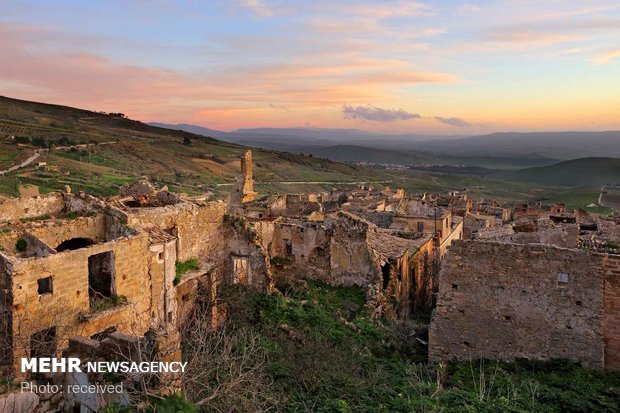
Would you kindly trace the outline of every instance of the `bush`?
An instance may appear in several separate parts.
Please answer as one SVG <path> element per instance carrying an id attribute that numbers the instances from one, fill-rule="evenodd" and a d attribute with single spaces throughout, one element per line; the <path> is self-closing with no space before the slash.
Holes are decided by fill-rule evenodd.
<path id="1" fill-rule="evenodd" d="M 175 266 L 176 272 L 175 278 L 173 281 L 173 285 L 176 286 L 180 283 L 184 274 L 191 270 L 196 270 L 200 268 L 200 263 L 196 258 L 192 258 L 186 261 L 176 262 Z"/>
<path id="2" fill-rule="evenodd" d="M 22 252 L 26 251 L 28 244 L 27 246 L 27 241 L 23 238 L 18 238 L 15 244 L 16 251 Z"/>

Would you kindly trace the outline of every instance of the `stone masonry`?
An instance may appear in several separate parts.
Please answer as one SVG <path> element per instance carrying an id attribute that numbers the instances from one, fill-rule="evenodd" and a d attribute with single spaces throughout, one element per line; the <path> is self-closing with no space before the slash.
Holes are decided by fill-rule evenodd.
<path id="1" fill-rule="evenodd" d="M 439 280 L 439 293 L 436 310 L 430 329 L 429 360 L 456 359 L 466 360 L 480 358 L 511 360 L 518 358 L 541 359 L 568 358 L 594 368 L 619 368 L 620 310 L 617 305 L 620 288 L 620 257 L 546 245 L 456 241 L 442 264 Z"/>

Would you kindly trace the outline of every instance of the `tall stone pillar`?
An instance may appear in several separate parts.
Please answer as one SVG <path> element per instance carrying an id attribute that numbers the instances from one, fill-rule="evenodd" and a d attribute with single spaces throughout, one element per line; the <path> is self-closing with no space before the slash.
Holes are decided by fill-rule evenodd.
<path id="1" fill-rule="evenodd" d="M 253 175 L 252 154 L 252 150 L 247 150 L 241 158 L 241 169 L 243 182 L 242 189 L 242 203 L 249 202 L 254 200 L 257 193 L 253 190 Z"/>

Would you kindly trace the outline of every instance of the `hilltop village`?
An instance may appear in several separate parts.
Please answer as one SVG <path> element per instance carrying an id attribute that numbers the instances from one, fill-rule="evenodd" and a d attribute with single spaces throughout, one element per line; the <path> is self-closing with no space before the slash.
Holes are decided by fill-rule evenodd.
<path id="1" fill-rule="evenodd" d="M 43 196 L 6 200 L 0 204 L 0 365 L 2 376 L 20 377 L 19 362 L 22 357 L 52 357 L 68 353 L 100 358 L 111 352 L 126 354 L 132 346 L 146 346 L 151 359 L 179 360 L 181 350 L 178 330 L 200 297 L 209 297 L 216 303 L 221 284 L 243 284 L 264 292 L 278 293 L 276 285 L 294 285 L 307 278 L 321 280 L 331 285 L 358 285 L 364 287 L 375 317 L 426 320 L 430 328 L 418 340 L 428 347 L 429 361 L 482 358 L 506 360 L 568 358 L 593 368 L 620 370 L 620 217 L 595 217 L 582 210 L 569 210 L 563 204 L 503 206 L 491 200 L 473 199 L 466 194 L 408 194 L 402 190 L 361 185 L 352 190 L 261 197 L 253 188 L 252 153 L 248 150 L 241 159 L 241 175 L 228 201 L 211 201 L 208 196 L 190 197 L 152 186 L 146 179 L 124 187 L 116 198 L 100 199 L 84 193 L 72 193 L 71 188 Z M 211 321 L 215 327 L 227 316 L 225 305 L 211 306 Z M 57 398 L 54 403 L 77 407 L 86 400 Z"/>

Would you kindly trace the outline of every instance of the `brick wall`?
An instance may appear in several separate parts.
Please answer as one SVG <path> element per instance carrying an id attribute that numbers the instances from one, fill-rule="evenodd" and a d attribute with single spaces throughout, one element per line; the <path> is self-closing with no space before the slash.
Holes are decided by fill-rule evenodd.
<path id="1" fill-rule="evenodd" d="M 544 245 L 523 245 L 456 241 L 445 258 L 439 277 L 439 291 L 436 310 L 430 329 L 429 360 L 483 358 L 511 360 L 517 358 L 543 359 L 566 358 L 581 361 L 586 366 L 601 368 L 604 362 L 603 335 L 603 265 L 601 257 L 578 250 L 563 249 Z M 568 282 L 564 284 L 557 281 L 567 273 Z"/>

